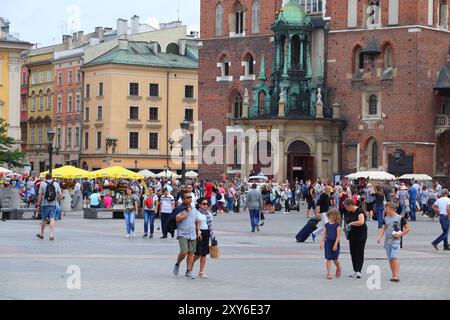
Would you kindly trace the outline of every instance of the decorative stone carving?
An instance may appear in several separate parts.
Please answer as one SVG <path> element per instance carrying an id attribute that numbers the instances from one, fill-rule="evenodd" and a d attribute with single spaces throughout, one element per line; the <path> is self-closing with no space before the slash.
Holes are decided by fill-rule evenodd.
<path id="1" fill-rule="evenodd" d="M 285 105 L 286 107 L 285 97 L 286 93 L 285 92 L 286 89 L 283 88 L 281 91 L 280 95 L 280 99 L 278 107 L 278 117 L 285 117 Z"/>
<path id="2" fill-rule="evenodd" d="M 317 100 L 316 105 L 316 117 L 319 118 L 323 118 L 323 109 L 324 103 L 323 105 L 322 99 L 321 88 L 318 88 Z"/>
<path id="3" fill-rule="evenodd" d="M 248 118 L 249 114 L 249 93 L 247 88 L 245 88 L 244 91 L 243 107 L 242 114 L 242 118 Z"/>

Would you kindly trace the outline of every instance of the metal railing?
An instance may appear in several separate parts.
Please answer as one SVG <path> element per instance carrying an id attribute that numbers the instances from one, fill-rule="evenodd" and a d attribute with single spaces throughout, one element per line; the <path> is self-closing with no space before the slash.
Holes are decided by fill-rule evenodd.
<path id="1" fill-rule="evenodd" d="M 446 128 L 450 128 L 450 117 L 447 115 L 436 115 L 436 128 L 442 129 Z"/>

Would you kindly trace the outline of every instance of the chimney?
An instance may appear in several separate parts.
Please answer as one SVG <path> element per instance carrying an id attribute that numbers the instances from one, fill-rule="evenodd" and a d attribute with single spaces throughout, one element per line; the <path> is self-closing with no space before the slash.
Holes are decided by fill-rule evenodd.
<path id="1" fill-rule="evenodd" d="M 179 55 L 184 56 L 186 55 L 186 48 L 187 40 L 185 39 L 180 39 L 179 42 Z"/>
<path id="2" fill-rule="evenodd" d="M 158 45 L 158 42 L 149 42 L 148 47 L 149 45 L 149 47 L 155 54 L 159 52 L 158 47 L 159 43 Z"/>
<path id="3" fill-rule="evenodd" d="M 122 38 L 118 40 L 119 44 L 119 49 L 124 50 L 128 49 L 128 39 L 126 38 Z"/>
<path id="4" fill-rule="evenodd" d="M 137 34 L 139 33 L 140 21 L 140 17 L 136 15 L 135 14 L 132 18 L 131 16 L 131 34 Z"/>
<path id="5" fill-rule="evenodd" d="M 96 27 L 95 30 L 95 38 L 99 39 L 99 41 L 103 41 L 104 39 L 104 31 L 103 27 Z"/>
<path id="6" fill-rule="evenodd" d="M 89 46 L 92 47 L 93 47 L 99 44 L 100 42 L 101 41 L 97 38 L 90 38 L 90 42 Z"/>
<path id="7" fill-rule="evenodd" d="M 123 19 L 118 19 L 117 22 L 117 35 L 118 37 L 122 36 L 127 35 L 128 26 L 127 24 L 127 20 Z"/>
<path id="8" fill-rule="evenodd" d="M 65 48 L 69 50 L 72 49 L 73 45 L 72 36 L 68 35 L 63 35 L 63 43 L 65 46 Z"/>

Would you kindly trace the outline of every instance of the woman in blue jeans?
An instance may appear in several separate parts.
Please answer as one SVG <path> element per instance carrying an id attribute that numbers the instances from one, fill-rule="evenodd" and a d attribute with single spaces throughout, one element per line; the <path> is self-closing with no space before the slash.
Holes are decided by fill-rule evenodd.
<path id="1" fill-rule="evenodd" d="M 134 237 L 135 225 L 136 212 L 138 212 L 138 203 L 139 199 L 136 195 L 132 193 L 132 189 L 127 187 L 126 191 L 126 195 L 124 201 L 125 206 L 124 213 L 127 231 L 127 238 Z"/>
<path id="2" fill-rule="evenodd" d="M 143 197 L 142 213 L 144 217 L 144 233 L 143 238 L 153 238 L 154 230 L 154 223 L 156 216 L 156 211 L 159 205 L 158 200 L 158 196 L 154 194 L 154 188 L 150 186 L 147 192 Z M 148 234 L 149 228 L 150 223 L 150 234 Z"/>
<path id="3" fill-rule="evenodd" d="M 384 203 L 385 195 L 383 190 L 381 186 L 377 185 L 375 188 L 375 195 L 374 193 L 375 199 L 375 205 L 374 203 L 378 225 L 378 229 L 382 228 L 383 219 L 384 207 Z"/>

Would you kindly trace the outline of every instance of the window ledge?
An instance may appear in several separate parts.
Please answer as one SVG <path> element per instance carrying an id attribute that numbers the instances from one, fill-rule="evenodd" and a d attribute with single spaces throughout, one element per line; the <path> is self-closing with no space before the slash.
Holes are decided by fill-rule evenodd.
<path id="1" fill-rule="evenodd" d="M 256 75 L 246 75 L 244 76 L 240 76 L 240 81 L 255 81 L 256 79 Z"/>
<path id="2" fill-rule="evenodd" d="M 193 103 L 197 102 L 197 99 L 195 98 L 185 98 L 184 97 L 183 102 L 189 103 Z"/>
<path id="3" fill-rule="evenodd" d="M 104 95 L 99 95 L 95 97 L 98 99 L 104 99 Z"/>
<path id="4" fill-rule="evenodd" d="M 142 96 L 128 96 L 127 99 L 132 100 L 141 100 L 142 98 Z"/>
<path id="5" fill-rule="evenodd" d="M 216 80 L 218 82 L 229 82 L 233 81 L 233 76 L 225 76 L 223 77 L 217 77 Z"/>
<path id="6" fill-rule="evenodd" d="M 381 115 L 372 116 L 364 115 L 361 120 L 364 121 L 382 121 L 383 119 Z"/>
<path id="7" fill-rule="evenodd" d="M 162 99 L 161 97 L 152 96 L 148 96 L 147 99 L 148 100 L 158 101 Z"/>

